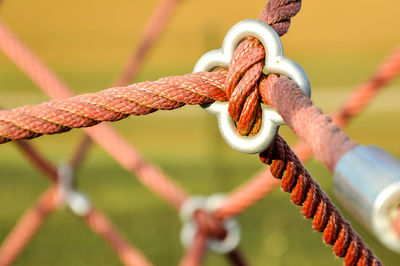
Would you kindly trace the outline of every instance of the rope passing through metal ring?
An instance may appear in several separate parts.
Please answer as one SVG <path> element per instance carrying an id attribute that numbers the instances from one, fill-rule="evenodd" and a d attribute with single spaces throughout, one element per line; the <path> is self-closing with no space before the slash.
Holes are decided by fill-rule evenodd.
<path id="1" fill-rule="evenodd" d="M 218 67 L 229 67 L 233 53 L 240 42 L 245 38 L 250 36 L 255 37 L 260 40 L 264 47 L 266 53 L 263 71 L 266 74 L 270 73 L 281 74 L 293 79 L 306 94 L 309 98 L 311 95 L 311 91 L 309 78 L 301 66 L 294 61 L 284 56 L 282 44 L 278 35 L 272 27 L 265 23 L 258 20 L 247 19 L 236 24 L 229 30 L 224 39 L 221 49 L 209 51 L 199 59 L 194 68 L 194 72 L 210 71 Z M 257 135 L 251 137 L 241 136 L 236 132 L 235 123 L 230 117 L 228 110 L 228 103 L 224 102 L 214 102 L 214 103 L 202 105 L 207 111 L 217 117 L 221 134 L 226 142 L 234 149 L 240 152 L 253 154 L 261 152 L 268 148 L 275 138 L 280 125 L 284 124 L 282 117 L 270 107 L 263 107 L 262 118 L 263 122 L 260 131 Z"/>
<path id="2" fill-rule="evenodd" d="M 193 242 L 198 229 L 197 225 L 193 220 L 193 216 L 196 211 L 197 210 L 201 209 L 207 212 L 212 213 L 216 211 L 222 204 L 226 197 L 224 194 L 215 194 L 209 197 L 201 196 L 194 196 L 185 201 L 180 210 L 180 214 L 182 221 L 184 224 L 181 233 L 181 242 L 187 249 Z M 208 237 L 207 242 L 207 247 L 217 253 L 226 254 L 234 250 L 239 245 L 241 232 L 238 222 L 234 218 L 230 218 L 223 221 L 223 226 L 227 233 L 224 239 L 221 240 L 216 238 Z"/>

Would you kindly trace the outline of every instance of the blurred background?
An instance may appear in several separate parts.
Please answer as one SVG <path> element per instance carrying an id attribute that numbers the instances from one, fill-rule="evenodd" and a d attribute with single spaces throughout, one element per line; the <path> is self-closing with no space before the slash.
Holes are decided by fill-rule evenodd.
<path id="1" fill-rule="evenodd" d="M 69 85 L 79 93 L 92 92 L 107 88 L 122 69 L 141 37 L 141 31 L 157 4 L 158 0 L 138 1 L 118 0 L 114 1 L 42 0 L 3 0 L 0 6 L 0 19 L 33 50 Z M 282 39 L 286 55 L 301 64 L 311 78 L 313 102 L 327 112 L 334 110 L 357 85 L 368 78 L 378 65 L 400 42 L 400 2 L 393 0 L 335 1 L 304 0 L 301 12 L 293 19 L 289 32 Z M 255 156 L 240 154 L 227 146 L 220 137 L 215 119 L 198 106 L 167 112 L 159 112 L 143 117 L 131 117 L 112 125 L 149 160 L 156 164 L 192 194 L 210 194 L 230 191 L 264 167 Z M 80 189 L 88 194 L 95 206 L 107 214 L 123 235 L 156 265 L 176 265 L 184 252 L 179 239 L 181 223 L 175 210 L 147 190 L 97 145 L 93 145 L 77 177 Z M 154 80 L 164 76 L 190 73 L 198 58 L 208 50 L 219 48 L 228 29 L 238 21 L 249 18 L 257 18 L 266 0 L 248 0 L 245 4 L 238 1 L 185 0 L 181 2 L 165 32 L 150 54 L 135 81 Z M 259 203 L 237 217 L 242 227 L 241 249 L 252 265 L 342 265 L 342 260 L 334 258 L 331 248 L 322 243 L 322 234 L 313 232 L 311 221 L 302 218 L 301 209 L 290 203 L 290 195 L 277 189 Z M 118 258 L 108 246 L 67 209 L 61 209 L 54 213 L 16 261 L 15 265 L 120 265 Z M 11 142 L 0 146 L 0 241 L 2 241 L 24 211 L 50 183 L 35 170 Z M 362 144 L 372 144 L 382 147 L 400 159 L 400 119 L 400 84 L 398 79 L 379 95 L 372 105 L 345 130 L 353 139 Z M 5 110 L 27 104 L 37 104 L 48 99 L 27 77 L 4 56 L 0 53 L 0 104 Z M 82 130 L 73 130 L 67 134 L 43 137 L 30 141 L 55 163 L 59 164 L 68 159 L 83 136 Z M 340 208 L 368 244 L 386 265 L 398 265 L 400 255 L 386 249 L 338 204 Z M 332 188 L 332 174 L 317 161 L 312 160 L 306 165 L 312 175 L 336 203 Z M 209 253 L 205 260 L 205 265 L 226 265 L 225 258 Z M 279 132 L 292 145 L 298 139 L 284 126 Z"/>

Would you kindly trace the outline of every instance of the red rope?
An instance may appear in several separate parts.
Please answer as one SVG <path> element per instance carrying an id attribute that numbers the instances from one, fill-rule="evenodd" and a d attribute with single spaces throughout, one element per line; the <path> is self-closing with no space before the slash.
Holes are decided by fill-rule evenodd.
<path id="1" fill-rule="evenodd" d="M 88 94 L 67 99 L 54 101 L 31 107 L 22 107 L 33 113 L 39 113 L 42 106 L 52 106 L 56 111 L 59 106 L 68 107 L 69 113 L 85 114 L 84 110 L 89 114 L 85 116 L 88 121 L 95 121 L 93 117 L 119 120 L 129 112 L 139 114 L 150 113 L 142 107 L 151 104 L 151 108 L 167 109 L 180 107 L 184 102 L 191 103 L 200 103 L 210 101 L 210 98 L 216 95 L 221 98 L 225 97 L 223 92 L 219 86 L 224 79 L 225 70 L 211 72 L 190 74 L 183 77 L 168 77 L 155 82 L 147 82 L 132 85 L 128 87 L 114 88 L 94 94 Z M 275 75 L 270 75 L 261 79 L 259 87 L 261 96 L 266 103 L 272 105 L 281 115 L 289 126 L 301 137 L 311 144 L 315 154 L 329 167 L 333 167 L 342 154 L 355 145 L 329 118 L 322 113 L 292 81 L 284 77 L 279 78 Z M 121 96 L 125 99 L 119 108 L 114 104 L 118 102 L 112 98 L 113 94 Z M 88 108 L 81 108 L 89 102 L 95 112 L 88 112 Z M 117 115 L 117 108 L 126 110 L 126 113 Z M 324 157 L 321 151 L 324 149 L 328 150 L 328 156 Z M 17 109 L 8 112 L 16 115 L 21 111 Z M 336 221 L 342 226 L 347 223 L 340 219 Z M 62 118 L 61 111 L 54 119 Z M 133 109 L 127 104 L 132 104 L 139 108 Z M 284 152 L 292 152 L 287 149 L 280 149 Z M 308 127 L 315 131 L 311 133 Z M 134 96 L 145 97 L 138 99 Z M 340 142 L 339 146 L 333 145 Z M 26 128 L 31 124 L 25 124 Z M 293 163 L 297 168 L 301 167 Z M 335 253 L 341 255 L 340 251 Z M 174 92 L 181 92 L 180 95 Z M 26 115 L 26 111 L 21 112 Z"/>
<path id="2" fill-rule="evenodd" d="M 22 140 L 15 142 L 20 149 L 25 155 L 32 164 L 47 177 L 54 183 L 58 181 L 58 171 L 57 169 L 50 161 L 46 160 L 32 144 L 26 141 Z"/>
<path id="3" fill-rule="evenodd" d="M 147 266 L 152 265 L 142 254 L 142 253 L 131 246 L 121 235 L 114 227 L 111 223 L 106 216 L 96 209 L 92 208 L 86 216 L 84 216 L 84 220 L 93 231 L 104 238 L 109 245 L 113 248 L 123 264 L 129 266 Z"/>
<path id="4" fill-rule="evenodd" d="M 262 54 L 248 52 L 259 47 L 255 39 L 242 42 L 244 52 L 240 53 L 240 48 L 235 51 L 235 59 L 253 53 L 253 58 L 237 60 L 242 63 L 242 67 L 237 70 L 233 62 L 229 71 L 237 71 L 235 77 L 240 77 L 235 81 L 229 77 L 225 79 L 226 72 L 221 70 L 210 73 L 202 73 L 190 74 L 183 77 L 167 77 L 155 82 L 147 82 L 119 88 L 114 88 L 94 94 L 83 95 L 64 100 L 54 101 L 31 107 L 27 106 L 9 111 L 0 111 L 0 140 L 4 142 L 16 139 L 31 138 L 46 134 L 60 133 L 76 127 L 92 126 L 102 121 L 115 121 L 133 114 L 138 115 L 147 114 L 160 109 L 167 110 L 178 108 L 185 104 L 197 104 L 230 98 L 230 113 L 238 123 L 238 131 L 243 134 L 254 134 L 261 122 L 260 118 L 259 93 L 265 103 L 273 105 L 291 128 L 311 146 L 317 157 L 332 169 L 337 161 L 343 154 L 356 145 L 318 109 L 313 104 L 293 82 L 286 78 L 273 75 L 261 76 L 262 66 L 259 61 L 263 58 Z M 260 156 L 265 162 L 272 163 L 272 172 L 279 178 L 283 177 L 282 187 L 290 192 L 297 181 L 293 201 L 299 205 L 309 196 L 303 193 L 308 189 L 311 199 L 305 216 L 314 216 L 314 227 L 318 230 L 323 230 L 330 226 L 326 231 L 325 241 L 335 245 L 335 253 L 339 256 L 345 256 L 345 263 L 349 265 L 357 261 L 363 264 L 380 263 L 345 221 L 311 178 L 295 156 L 279 137 L 273 146 L 277 151 L 271 148 Z M 273 1 L 267 5 L 267 9 L 280 11 L 264 17 L 278 21 L 275 26 L 279 34 L 285 33 L 285 25 L 289 25 L 290 17 L 296 14 L 300 7 L 300 1 Z M 226 93 L 222 91 L 221 80 L 225 83 Z M 331 219 L 331 225 L 324 215 Z M 327 148 L 328 154 L 323 153 Z M 319 205 L 314 206 L 315 200 Z"/>
<path id="5" fill-rule="evenodd" d="M 275 141 L 266 151 L 260 153 L 260 158 L 263 163 L 270 165 L 271 174 L 276 178 L 281 179 L 281 188 L 285 191 L 291 193 L 291 198 L 293 203 L 302 207 L 302 212 L 305 218 L 313 219 L 313 226 L 316 231 L 323 232 L 323 238 L 326 244 L 333 245 L 334 254 L 339 257 L 344 257 L 344 261 L 345 265 L 383 265 L 362 240 L 360 236 L 352 229 L 350 224 L 342 217 L 338 209 L 330 202 L 329 198 L 312 178 L 295 154 L 281 137 L 278 135 Z"/>
<path id="6" fill-rule="evenodd" d="M 143 64 L 145 59 L 157 41 L 161 36 L 165 29 L 174 12 L 177 8 L 181 0 L 161 0 L 158 4 L 148 21 L 141 35 L 140 42 L 134 53 L 128 61 L 122 72 L 113 83 L 113 86 L 126 86 L 134 79 Z M 91 138 L 85 135 L 76 152 L 71 160 L 71 166 L 74 171 L 77 169 L 82 162 L 85 155 L 91 143 Z"/>
<path id="7" fill-rule="evenodd" d="M 90 128 L 86 129 L 87 133 L 96 141 L 100 143 L 123 167 L 132 172 L 136 173 L 137 177 L 146 185 L 177 209 L 179 209 L 181 204 L 185 201 L 187 197 L 185 192 L 178 186 L 171 181 L 160 171 L 155 167 L 145 162 L 137 152 L 122 138 L 105 123 L 94 128 Z M 7 48 L 5 52 L 11 59 L 16 60 L 15 63 L 21 67 L 26 67 L 25 73 L 37 73 L 30 70 L 39 68 L 46 70 L 38 73 L 44 76 L 45 80 L 58 80 L 40 61 L 37 57 L 3 26 L 3 29 L 0 23 L 0 34 L 11 38 L 5 39 L 0 39 L 0 46 Z M 70 93 L 59 86 L 57 93 L 66 96 Z M 52 88 L 44 88 L 46 93 L 50 93 Z M 29 63 L 24 62 L 24 58 L 28 58 Z M 30 77 L 35 81 L 36 77 Z M 10 41 L 12 45 L 9 45 Z M 78 154 L 82 151 L 78 151 Z"/>
<path id="8" fill-rule="evenodd" d="M 136 76 L 142 65 L 144 60 L 158 39 L 160 38 L 173 14 L 177 8 L 181 0 L 161 0 L 158 4 L 150 18 L 147 23 L 142 33 L 138 47 L 132 56 L 128 61 L 124 69 L 121 74 L 114 83 L 114 86 L 124 86 L 130 83 L 134 78 Z"/>
<path id="9" fill-rule="evenodd" d="M 201 265 L 201 263 L 204 257 L 206 250 L 206 246 L 207 236 L 201 233 L 202 232 L 197 232 L 194 238 L 192 245 L 189 247 L 187 249 L 184 256 L 179 264 L 181 266 L 196 266 Z"/>
<path id="10" fill-rule="evenodd" d="M 346 99 L 342 105 L 332 116 L 334 123 L 341 127 L 345 126 L 357 115 L 364 111 L 372 100 L 382 88 L 394 80 L 400 73 L 400 45 L 394 49 L 394 50 L 382 63 L 369 79 L 356 88 Z M 241 213 L 264 197 L 281 182 L 273 177 L 269 172 L 263 170 L 258 173 L 250 180 L 241 186 L 235 191 L 229 195 L 217 212 L 216 216 L 222 218 L 227 218 Z M 295 145 L 294 150 L 297 155 L 304 164 L 312 155 L 312 151 L 306 143 L 300 142 Z"/>
<path id="11" fill-rule="evenodd" d="M 243 135 L 255 135 L 259 130 L 261 126 L 261 110 L 259 93 L 257 84 L 262 72 L 265 55 L 265 50 L 260 41 L 251 37 L 249 37 L 239 44 L 234 53 L 232 59 L 224 86 L 226 94 L 229 99 L 229 111 L 232 118 L 236 123 L 238 132 Z M 270 0 L 259 16 L 259 20 L 267 23 L 276 30 L 280 37 L 288 31 L 290 24 L 290 19 L 300 11 L 301 4 L 301 0 Z"/>

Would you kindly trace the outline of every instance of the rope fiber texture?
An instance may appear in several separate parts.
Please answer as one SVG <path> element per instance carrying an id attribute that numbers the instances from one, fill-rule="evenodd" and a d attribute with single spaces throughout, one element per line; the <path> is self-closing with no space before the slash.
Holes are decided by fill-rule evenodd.
<path id="1" fill-rule="evenodd" d="M 264 50 L 259 41 L 253 38 L 246 38 L 235 51 L 229 70 L 219 70 L 212 72 L 203 72 L 163 78 L 155 82 L 145 82 L 123 87 L 118 87 L 91 94 L 80 95 L 66 99 L 55 100 L 35 106 L 25 106 L 8 111 L 0 111 L 0 143 L 14 140 L 34 138 L 44 134 L 54 134 L 68 131 L 73 128 L 93 126 L 103 121 L 116 121 L 131 115 L 144 115 L 160 110 L 170 110 L 179 108 L 186 104 L 202 104 L 214 101 L 229 101 L 229 111 L 232 117 L 237 123 L 238 133 L 245 135 L 255 135 L 261 126 L 261 101 L 274 107 L 287 123 L 312 149 L 316 156 L 331 170 L 342 155 L 357 145 L 352 141 L 326 116 L 317 108 L 291 80 L 271 74 L 267 76 L 262 74 Z M 278 178 L 282 178 L 282 186 L 285 191 L 292 191 L 292 200 L 295 204 L 303 205 L 303 213 L 308 218 L 314 218 L 314 228 L 318 231 L 324 231 L 324 241 L 333 245 L 335 254 L 345 258 L 345 265 L 380 265 L 379 261 L 351 228 L 304 168 L 298 159 L 283 140 L 278 136 L 276 142 L 266 151 L 259 155 L 262 161 L 271 165 L 271 172 Z M 281 35 L 287 32 L 291 19 L 300 9 L 301 1 L 275 0 L 269 2 L 259 18 L 268 23 Z M 209 234 L 209 227 L 201 230 Z M 134 164 L 135 168 L 141 169 L 141 165 Z"/>
<path id="2" fill-rule="evenodd" d="M 25 116 L 28 112 L 38 114 L 44 105 L 47 114 L 57 114 L 52 118 L 56 125 L 63 124 L 56 120 L 66 121 L 64 117 L 65 111 L 58 106 L 68 109 L 70 115 L 76 112 L 78 117 L 85 115 L 85 119 L 81 119 L 78 124 L 68 123 L 73 126 L 93 125 L 93 121 L 98 122 L 95 118 L 101 119 L 105 118 L 109 121 L 118 120 L 130 114 L 147 114 L 159 109 L 171 109 L 181 107 L 183 103 L 198 104 L 218 100 L 223 101 L 227 98 L 222 88 L 225 80 L 226 70 L 219 70 L 212 72 L 203 72 L 186 75 L 182 77 L 167 77 L 155 82 L 147 82 L 135 84 L 126 87 L 114 88 L 94 94 L 87 94 L 66 99 L 53 101 L 36 106 L 28 106 L 10 111 L 0 111 L 0 117 L 12 117 L 1 113 L 18 114 L 22 112 Z M 319 154 L 322 161 L 330 167 L 334 166 L 337 160 L 345 151 L 343 147 L 352 148 L 355 144 L 317 108 L 313 106 L 311 102 L 297 86 L 294 82 L 284 77 L 278 77 L 274 75 L 262 76 L 259 91 L 264 102 L 272 105 L 282 116 L 287 124 L 301 137 L 311 144 L 319 137 L 321 141 L 311 146 L 317 156 Z M 320 133 L 330 137 L 320 136 L 316 137 L 308 131 L 301 130 L 305 126 Z M 318 149 L 320 153 L 328 148 L 328 156 L 325 157 L 318 153 Z M 314 121 L 310 121 L 308 117 L 311 111 Z M 25 123 L 25 129 L 31 127 L 30 123 Z M 52 106 L 52 113 L 48 111 L 47 106 Z M 342 219 L 336 221 L 341 227 Z M 368 258 L 374 253 L 368 251 Z M 114 98 L 125 97 L 120 101 Z M 4 132 L 1 127 L 0 136 Z M 334 143 L 342 143 L 339 147 Z M 289 152 L 281 148 L 281 152 Z M 88 120 L 89 124 L 81 123 Z M 306 123 L 314 122 L 311 126 Z M 125 111 L 122 114 L 116 111 Z M 56 129 L 63 129 L 62 126 Z M 54 128 L 54 124 L 49 124 Z M 91 111 L 88 111 L 90 105 Z M 23 130 L 19 132 L 27 132 Z"/>
<path id="3" fill-rule="evenodd" d="M 286 192 L 291 193 L 291 199 L 293 203 L 302 207 L 302 212 L 305 218 L 313 219 L 313 228 L 319 232 L 323 232 L 323 238 L 326 244 L 333 245 L 334 254 L 339 257 L 344 257 L 344 261 L 345 265 L 383 265 L 374 254 L 363 242 L 360 236 L 352 229 L 350 224 L 342 217 L 338 209 L 330 202 L 329 198 L 312 178 L 295 154 L 281 137 L 277 136 L 276 141 L 265 151 L 260 154 L 260 158 L 263 163 L 270 165 L 271 174 L 276 178 L 281 179 L 281 188 Z"/>
<path id="4" fill-rule="evenodd" d="M 339 109 L 332 114 L 333 122 L 340 127 L 344 127 L 357 115 L 364 111 L 376 95 L 380 91 L 388 84 L 394 80 L 400 73 L 400 45 L 394 49 L 394 50 L 382 63 L 370 78 L 356 88 L 346 99 Z M 273 177 L 269 171 L 262 170 L 235 191 L 231 193 L 221 206 L 217 211 L 216 216 L 222 218 L 226 218 L 234 216 L 242 212 L 262 199 L 281 182 Z M 293 149 L 295 153 L 304 164 L 312 155 L 312 149 L 304 142 L 298 142 Z M 398 231 L 400 236 L 400 229 Z"/>

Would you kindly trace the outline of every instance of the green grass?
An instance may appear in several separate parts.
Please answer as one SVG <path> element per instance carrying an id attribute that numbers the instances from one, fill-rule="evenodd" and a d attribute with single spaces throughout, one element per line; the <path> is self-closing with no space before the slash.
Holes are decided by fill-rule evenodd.
<path id="1" fill-rule="evenodd" d="M 15 1 L 2 2 L 0 17 L 70 85 L 79 93 L 99 90 L 107 87 L 117 75 L 140 36 L 140 31 L 157 0 L 142 2 L 122 0 L 106 3 L 95 1 Z M 308 71 L 313 88 L 313 101 L 326 112 L 334 110 L 351 90 L 368 76 L 400 40 L 400 36 L 394 33 L 393 27 L 400 24 L 400 17 L 395 14 L 400 6 L 399 1 L 385 0 L 378 5 L 371 1 L 337 1 L 329 4 L 322 1 L 304 1 L 302 12 L 295 18 L 289 34 L 283 38 L 287 55 L 296 60 Z M 197 107 L 186 107 L 172 112 L 160 112 L 144 117 L 129 118 L 114 124 L 116 129 L 149 160 L 157 165 L 192 194 L 228 193 L 264 167 L 256 156 L 243 155 L 232 150 L 224 143 L 219 135 L 215 119 Z M 108 215 L 112 221 L 129 241 L 141 250 L 156 265 L 176 265 L 184 252 L 179 242 L 180 220 L 175 211 L 139 183 L 134 176 L 122 169 L 105 151 L 95 144 L 77 176 L 80 189 L 87 193 L 94 205 Z M 342 260 L 333 258 L 331 248 L 322 243 L 321 234 L 313 232 L 311 221 L 303 219 L 299 208 L 292 205 L 289 194 L 277 190 L 238 217 L 242 230 L 241 248 L 252 265 L 342 265 Z M 137 80 L 153 80 L 167 75 L 188 73 L 204 51 L 219 47 L 226 31 L 233 23 L 245 18 L 254 18 L 265 4 L 264 0 L 250 1 L 245 7 L 228 1 L 183 1 L 168 30 L 150 55 Z M 119 260 L 109 247 L 65 207 L 54 213 L 16 261 L 16 265 L 120 265 Z M 4 238 L 23 212 L 49 184 L 26 160 L 12 142 L 0 146 L 0 242 Z M 381 94 L 366 112 L 354 121 L 346 131 L 354 139 L 360 143 L 381 146 L 400 158 L 399 131 L 399 80 Z M 37 104 L 47 99 L 30 80 L 0 54 L 0 106 L 7 109 L 26 104 Z M 31 142 L 56 164 L 66 161 L 84 134 L 78 129 L 66 134 L 42 137 Z M 386 265 L 396 265 L 400 257 L 385 248 L 347 213 L 343 213 Z M 334 200 L 331 173 L 313 159 L 306 165 L 313 176 Z M 210 253 L 206 258 L 206 265 L 225 265 L 226 259 Z M 297 138 L 284 126 L 280 132 L 292 144 Z"/>

